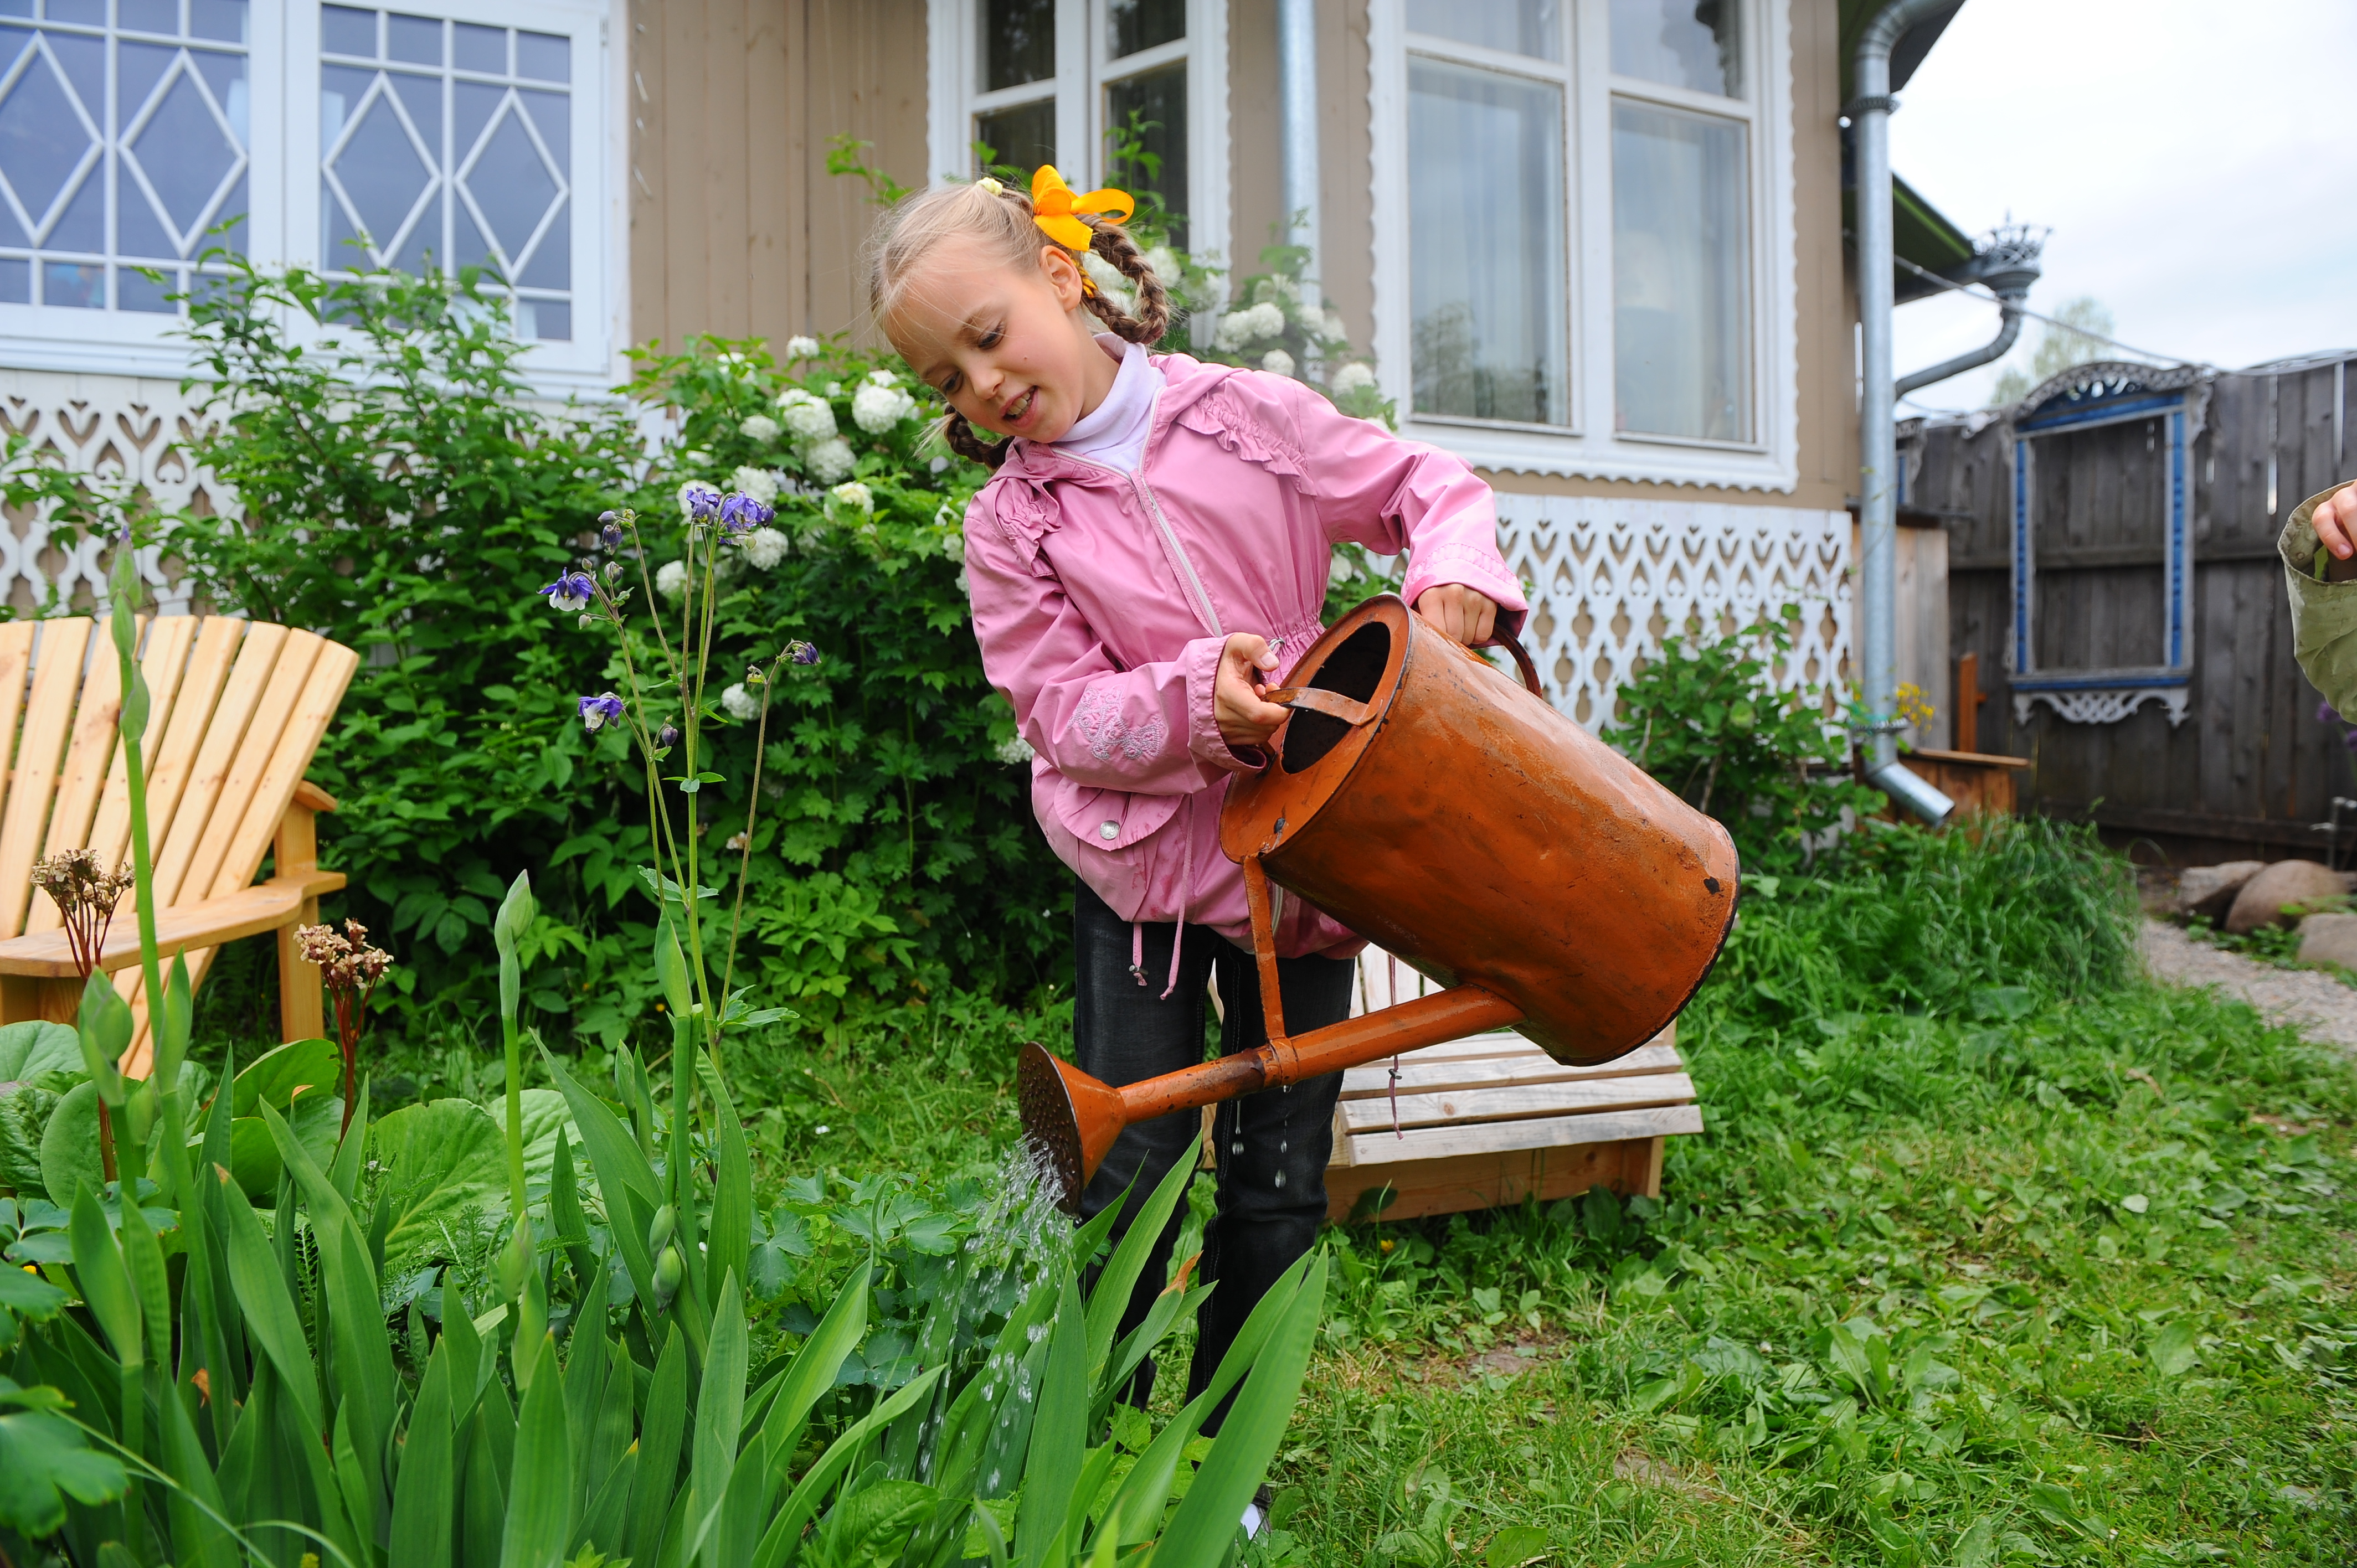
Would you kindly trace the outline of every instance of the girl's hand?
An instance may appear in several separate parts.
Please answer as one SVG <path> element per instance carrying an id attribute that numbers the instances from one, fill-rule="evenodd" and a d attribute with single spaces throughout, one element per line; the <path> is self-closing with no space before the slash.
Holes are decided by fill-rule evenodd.
<path id="1" fill-rule="evenodd" d="M 1488 641 L 1493 633 L 1497 605 L 1475 589 L 1461 585 L 1443 584 L 1426 590 L 1418 599 L 1414 608 L 1432 626 L 1452 639 L 1469 647 Z"/>
<path id="2" fill-rule="evenodd" d="M 2312 521 L 2320 546 L 2332 557 L 2327 571 L 2328 581 L 2344 581 L 2357 576 L 2357 486 L 2349 486 L 2319 504 L 2312 514 Z"/>
<path id="3" fill-rule="evenodd" d="M 1265 675 L 1275 669 L 1279 661 L 1265 638 L 1251 633 L 1237 633 L 1228 636 L 1214 676 L 1214 717 L 1221 735 L 1232 752 L 1264 746 L 1288 716 L 1287 709 L 1260 700 L 1266 686 Z"/>

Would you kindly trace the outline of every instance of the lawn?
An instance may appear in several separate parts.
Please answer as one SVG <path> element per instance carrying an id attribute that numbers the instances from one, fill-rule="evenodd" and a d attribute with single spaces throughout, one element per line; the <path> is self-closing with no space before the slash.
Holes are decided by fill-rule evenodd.
<path id="1" fill-rule="evenodd" d="M 1251 1554 L 1258 1563 L 1881 1563 L 2347 1562 L 2352 1540 L 2357 1254 L 2349 1163 L 2357 1080 L 2347 1059 L 2206 995 L 2157 988 L 2131 972 L 2133 910 L 2122 866 L 2069 833 L 2033 825 L 1980 843 L 1897 833 L 1834 877 L 1756 882 L 1731 950 L 1681 1026 L 1710 1131 L 1672 1143 L 1661 1203 L 1589 1197 L 1477 1217 L 1331 1230 L 1339 1279 L 1319 1355 L 1274 1477 L 1278 1526 Z M 822 1047 L 772 1047 L 746 1061 L 749 1129 L 770 1185 L 823 1167 L 846 1180 L 904 1172 L 929 1185 L 986 1169 L 1017 1130 L 1006 1069 L 1011 1042 L 1060 1023 L 963 1004 L 914 1025 Z M 411 1064 L 426 1079 L 468 1063 Z"/>
<path id="2" fill-rule="evenodd" d="M 2347 1562 L 2352 1533 L 2349 1136 L 2357 1088 L 2348 1059 L 2204 994 L 2153 987 L 2129 970 L 2135 918 L 2122 865 L 2082 838 L 2039 823 L 1971 838 L 1889 832 L 1821 877 L 1753 878 L 1730 948 L 1681 1026 L 1711 1131 L 1674 1144 L 1661 1202 L 1587 1197 L 1468 1219 L 1338 1227 L 1327 1238 L 1336 1268 L 1317 1359 L 1275 1465 L 1275 1520 L 1247 1564 L 1880 1563 Z M 741 1047 L 732 1064 L 762 1194 L 748 1276 L 761 1359 L 791 1345 L 874 1240 L 883 1253 L 872 1328 L 849 1367 L 879 1391 L 907 1381 L 942 1248 L 914 1243 L 921 1226 L 971 1210 L 1017 1131 L 1005 1071 L 1016 1041 L 1067 1034 L 1070 1015 L 955 998 L 821 1042 Z M 374 1060 L 385 1095 L 497 1100 L 497 1058 L 452 1045 Z M 495 1229 L 453 1255 L 451 1279 L 479 1294 L 494 1266 Z M 235 987 L 223 984 L 210 1015 L 232 1026 Z"/>

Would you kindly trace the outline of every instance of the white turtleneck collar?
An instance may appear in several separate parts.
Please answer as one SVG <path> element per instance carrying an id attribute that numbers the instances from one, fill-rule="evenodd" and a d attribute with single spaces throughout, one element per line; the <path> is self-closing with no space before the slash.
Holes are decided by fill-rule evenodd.
<path id="1" fill-rule="evenodd" d="M 1109 333 L 1100 333 L 1093 339 L 1107 355 L 1121 361 L 1114 385 L 1097 408 L 1078 421 L 1054 446 L 1058 450 L 1133 473 L 1139 467 L 1150 430 L 1156 396 L 1165 382 L 1161 371 L 1151 362 L 1144 348 Z"/>

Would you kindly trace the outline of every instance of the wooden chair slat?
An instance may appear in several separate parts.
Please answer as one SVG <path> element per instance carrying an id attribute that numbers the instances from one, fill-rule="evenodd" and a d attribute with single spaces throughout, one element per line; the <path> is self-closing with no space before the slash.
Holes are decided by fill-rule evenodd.
<path id="1" fill-rule="evenodd" d="M 102 636 L 94 639 L 86 657 L 86 669 L 41 852 L 44 857 L 86 846 L 98 801 L 117 747 L 122 703 L 120 664 L 110 641 Z M 61 915 L 48 893 L 34 890 L 24 929 L 31 933 L 61 926 Z M 143 631 L 146 618 L 140 617 L 135 623 Z"/>
<path id="2" fill-rule="evenodd" d="M 1683 1071 L 1683 1064 L 1674 1046 L 1656 1042 L 1607 1064 L 1586 1067 L 1565 1067 L 1538 1051 L 1526 1058 L 1432 1060 L 1420 1051 L 1403 1058 L 1396 1089 L 1402 1094 L 1492 1090 L 1527 1085 L 1625 1078 Z M 1347 1070 L 1341 1095 L 1344 1101 L 1372 1098 L 1388 1099 L 1394 1088 L 1386 1064 Z"/>
<path id="3" fill-rule="evenodd" d="M 27 676 L 36 628 L 33 622 L 21 621 L 0 624 L 0 812 L 4 812 L 7 781 L 14 755 L 18 721 L 27 694 Z"/>
<path id="4" fill-rule="evenodd" d="M 214 706 L 170 825 L 156 858 L 155 888 L 159 908 L 177 902 L 207 833 L 210 816 L 239 756 L 247 727 L 270 684 L 273 669 L 288 637 L 287 628 L 258 622 L 247 628 L 227 682 Z"/>
<path id="5" fill-rule="evenodd" d="M 192 901 L 212 896 L 225 872 L 237 887 L 252 879 L 269 839 L 266 829 L 254 849 L 253 860 L 242 867 L 232 864 L 230 854 L 306 689 L 326 639 L 307 630 L 289 631 L 220 790 L 218 800 L 180 885 L 179 897 Z M 286 778 L 271 820 L 274 823 L 291 797 L 296 780 Z"/>
<path id="6" fill-rule="evenodd" d="M 1543 1117 L 1579 1121 L 1601 1112 L 1692 1102 L 1696 1097 L 1691 1079 L 1682 1071 L 1620 1078 L 1397 1096 L 1395 1122 L 1402 1129 L 1447 1123 L 1466 1126 Z M 1395 1105 L 1387 1097 L 1344 1101 L 1340 1107 L 1340 1123 L 1352 1134 L 1394 1128 Z"/>
<path id="7" fill-rule="evenodd" d="M 156 836 L 155 779 L 158 753 L 168 730 L 188 667 L 188 652 L 204 621 L 191 616 L 160 617 L 150 625 L 142 650 L 141 671 L 150 693 L 150 715 L 141 741 L 141 754 L 148 772 L 151 839 Z M 129 845 L 129 804 L 125 760 L 119 746 L 108 771 L 106 785 L 89 832 L 88 845 L 101 865 L 112 868 L 122 863 Z"/>
<path id="8" fill-rule="evenodd" d="M 253 783 L 249 804 L 211 883 L 211 897 L 236 892 L 253 880 L 360 663 L 357 652 L 342 645 L 314 638 L 310 670 L 279 728 L 277 742 Z M 251 733 L 258 734 L 263 726 L 258 719 Z M 283 670 L 293 652 L 280 660 Z"/>
<path id="9" fill-rule="evenodd" d="M 0 814 L 0 940 L 21 934 L 29 904 L 31 871 L 40 853 L 82 674 L 92 623 L 79 618 L 42 622 L 34 660 L 31 686 L 5 814 Z"/>
<path id="10" fill-rule="evenodd" d="M 145 754 L 148 766 L 147 795 L 151 854 L 159 863 L 182 799 L 250 623 L 228 617 L 206 618 L 198 632 L 179 684 L 169 723 L 151 754 Z M 128 844 L 127 806 L 120 837 Z"/>
<path id="11" fill-rule="evenodd" d="M 1508 1124 L 1442 1125 L 1411 1129 L 1396 1139 L 1386 1125 L 1381 1132 L 1354 1135 L 1349 1141 L 1350 1164 L 1354 1166 L 1392 1165 L 1523 1149 L 1561 1147 L 1695 1133 L 1705 1130 L 1699 1106 L 1686 1104 L 1616 1111 L 1575 1117 L 1538 1117 Z"/>

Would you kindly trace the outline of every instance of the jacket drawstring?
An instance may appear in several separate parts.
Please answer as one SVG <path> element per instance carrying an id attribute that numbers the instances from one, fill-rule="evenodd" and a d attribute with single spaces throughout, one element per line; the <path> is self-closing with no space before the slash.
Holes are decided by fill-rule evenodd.
<path id="1" fill-rule="evenodd" d="M 1196 794 L 1186 795 L 1181 813 L 1183 843 L 1182 857 L 1182 877 L 1179 894 L 1177 921 L 1174 928 L 1172 958 L 1166 987 L 1159 999 L 1168 1000 L 1174 992 L 1179 977 L 1184 932 L 1192 887 L 1193 805 Z"/>
<path id="2" fill-rule="evenodd" d="M 1128 971 L 1138 985 L 1145 986 L 1146 983 L 1143 971 L 1143 922 L 1136 920 L 1132 920 L 1132 961 Z"/>

